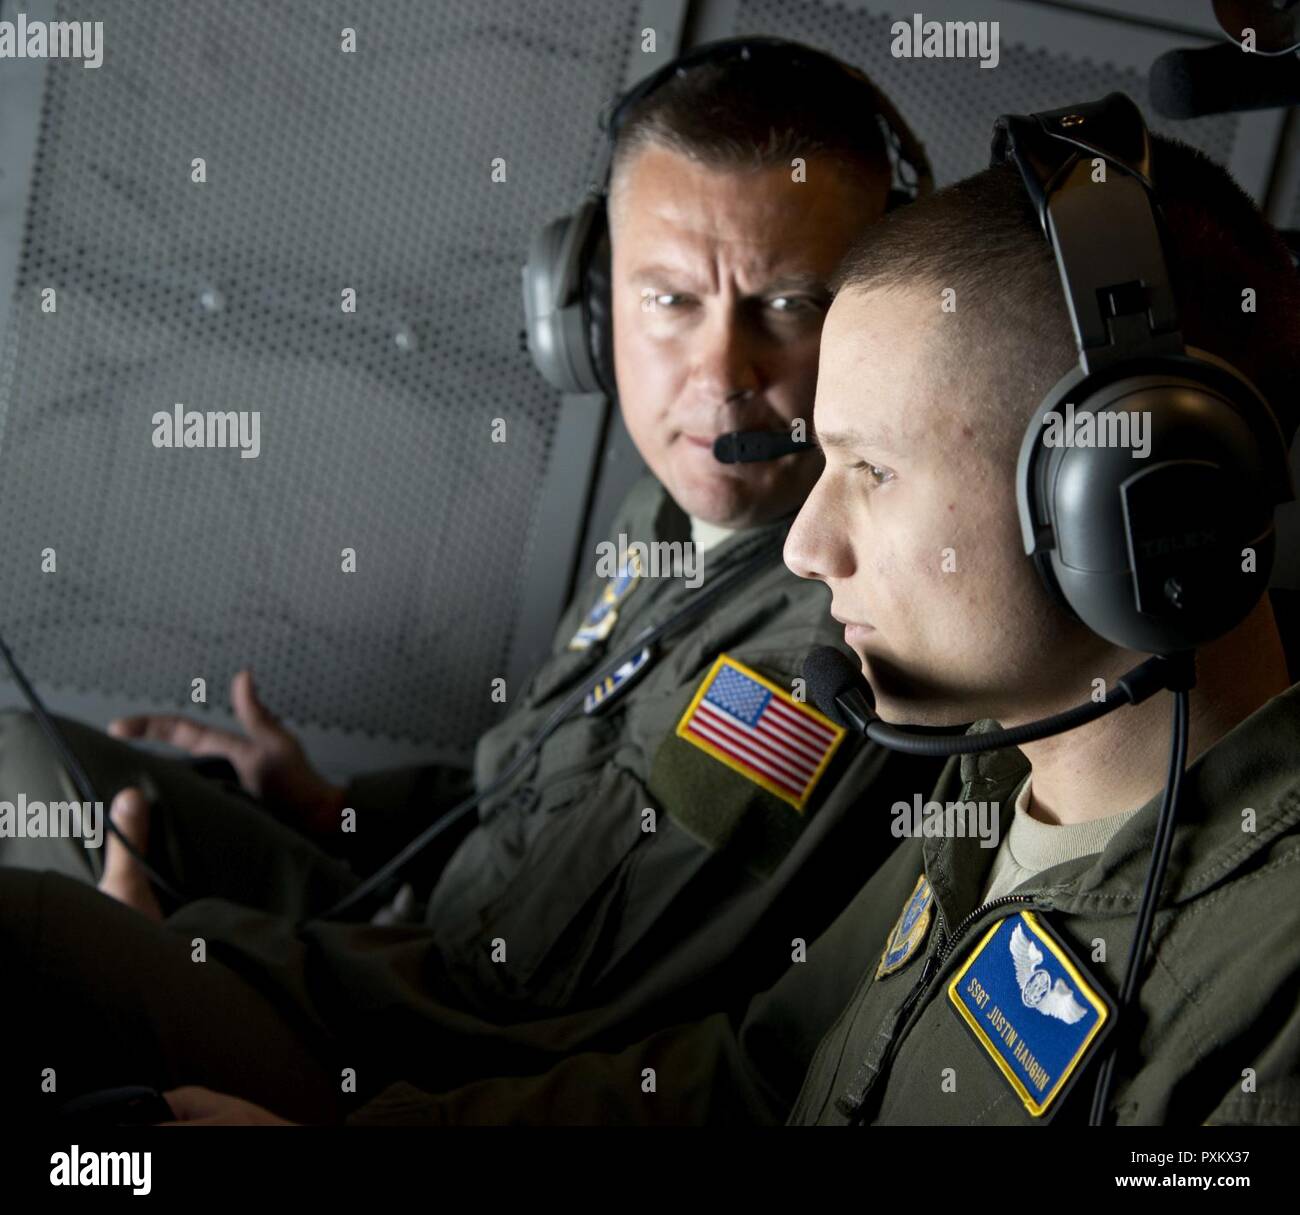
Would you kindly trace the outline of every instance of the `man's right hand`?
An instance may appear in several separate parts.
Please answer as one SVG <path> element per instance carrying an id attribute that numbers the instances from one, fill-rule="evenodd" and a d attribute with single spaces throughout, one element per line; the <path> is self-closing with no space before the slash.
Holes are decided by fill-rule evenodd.
<path id="1" fill-rule="evenodd" d="M 336 829 L 346 796 L 343 788 L 331 784 L 312 767 L 298 739 L 258 700 L 250 670 L 238 671 L 231 682 L 231 704 L 245 735 L 209 726 L 177 715 L 148 715 L 114 719 L 108 726 L 109 735 L 122 739 L 148 739 L 170 744 L 198 757 L 218 756 L 227 759 L 235 769 L 243 788 L 292 820 L 300 828 L 318 832 Z"/>

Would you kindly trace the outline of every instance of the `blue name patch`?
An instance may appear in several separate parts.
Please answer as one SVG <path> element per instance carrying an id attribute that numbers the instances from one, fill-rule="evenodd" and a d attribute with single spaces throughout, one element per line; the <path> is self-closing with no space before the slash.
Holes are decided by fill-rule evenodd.
<path id="1" fill-rule="evenodd" d="M 1110 998 L 1089 983 L 1081 967 L 1032 911 L 1004 918 L 985 933 L 947 987 L 950 1002 L 1034 1117 L 1043 1115 L 1067 1085 L 1114 1018 Z"/>

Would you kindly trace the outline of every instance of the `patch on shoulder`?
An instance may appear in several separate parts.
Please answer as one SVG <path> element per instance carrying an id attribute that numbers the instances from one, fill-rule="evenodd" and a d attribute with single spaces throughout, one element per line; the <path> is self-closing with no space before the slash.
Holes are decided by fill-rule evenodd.
<path id="1" fill-rule="evenodd" d="M 1081 1064 L 1098 1046 L 1114 1022 L 1114 1004 L 1100 986 L 1092 985 L 1083 967 L 1054 932 L 1030 910 L 999 920 L 976 944 L 947 987 L 952 1006 L 1033 1117 L 1042 1116 L 1081 1070 Z"/>
<path id="2" fill-rule="evenodd" d="M 893 929 L 877 968 L 876 978 L 884 977 L 901 969 L 912 958 L 927 936 L 933 915 L 933 891 L 924 872 L 920 876 Z"/>
<path id="3" fill-rule="evenodd" d="M 635 588 L 644 574 L 639 550 L 632 550 L 626 564 L 606 584 L 567 646 L 568 650 L 584 650 L 605 639 L 613 629 L 618 617 L 619 605 Z"/>
<path id="4" fill-rule="evenodd" d="M 701 683 L 676 728 L 676 735 L 802 812 L 845 735 L 845 730 L 726 653 L 720 655 Z"/>
<path id="5" fill-rule="evenodd" d="M 592 715 L 608 707 L 610 703 L 628 690 L 649 668 L 653 654 L 652 646 L 645 646 L 635 655 L 597 683 L 585 696 L 583 708 L 585 714 Z"/>

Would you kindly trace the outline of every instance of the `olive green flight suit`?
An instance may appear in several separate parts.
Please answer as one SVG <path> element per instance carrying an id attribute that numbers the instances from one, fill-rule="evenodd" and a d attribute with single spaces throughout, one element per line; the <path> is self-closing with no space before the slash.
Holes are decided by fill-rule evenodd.
<path id="1" fill-rule="evenodd" d="M 701 978 L 756 947 L 767 955 L 758 968 L 775 978 L 791 949 L 759 945 L 752 932 L 793 864 L 820 871 L 795 935 L 806 935 L 806 916 L 828 923 L 857 888 L 843 857 L 813 857 L 843 825 L 856 837 L 830 847 L 860 847 L 867 837 L 880 842 L 868 865 L 883 859 L 893 842 L 842 822 L 849 813 L 862 821 L 881 799 L 912 788 L 938 766 L 895 756 L 847 735 L 802 810 L 678 735 L 676 728 L 719 654 L 725 653 L 789 693 L 812 646 L 843 643 L 824 587 L 795 579 L 783 565 L 779 550 L 786 522 L 736 534 L 703 556 L 704 582 L 694 589 L 681 578 L 646 579 L 620 601 L 610 636 L 582 651 L 568 646 L 606 582 L 594 577 L 560 622 L 552 653 L 504 721 L 482 737 L 476 754 L 475 783 L 483 789 L 517 756 L 565 694 L 591 686 L 593 669 L 612 655 L 627 650 L 647 626 L 667 619 L 737 567 L 757 542 L 771 555 L 761 569 L 660 645 L 632 687 L 596 714 L 573 713 L 529 762 L 507 796 L 490 800 L 475 829 L 447 864 L 428 902 L 425 920 L 461 1002 L 497 1020 L 616 999 L 676 951 L 697 950 Z M 615 536 L 686 542 L 690 523 L 654 479 L 640 481 L 612 529 Z M 484 943 L 503 940 L 508 961 L 501 965 Z M 647 831 L 646 810 L 654 810 L 654 830 Z"/>
<path id="2" fill-rule="evenodd" d="M 1002 919 L 1030 908 L 1065 943 L 1090 987 L 1117 994 L 1130 947 L 1159 805 L 1158 796 L 1138 811 L 1101 853 L 1043 871 L 1004 899 L 978 907 L 994 854 L 972 837 L 910 839 L 897 849 L 833 925 L 770 990 L 755 998 L 743 1018 L 719 1014 L 665 1031 L 619 1053 L 578 1055 L 539 1078 L 482 1082 L 439 1095 L 396 1084 L 350 1116 L 353 1124 L 752 1122 L 1028 1125 L 1043 1120 L 1086 1122 L 1100 1046 L 1076 1065 L 1079 1082 L 1035 1117 L 955 1008 L 948 989 L 982 940 Z M 1116 1031 L 1120 1050 L 1110 1109 L 1120 1123 L 1294 1124 L 1300 1119 L 1300 700 L 1300 684 L 1260 708 L 1190 766 L 1185 777 L 1167 879 L 1135 1010 Z M 949 762 L 934 799 L 1000 802 L 1004 830 L 1028 763 L 1015 749 Z M 883 976 L 879 964 L 923 873 L 934 890 L 933 914 Z M 1027 1003 L 1011 1019 L 1042 1016 Z"/>
<path id="3" fill-rule="evenodd" d="M 1110 1106 L 1114 1120 L 1130 1124 L 1300 1123 L 1300 757 L 1300 689 L 1299 684 L 1255 712 L 1190 767 L 1182 789 L 1170 863 L 1135 1009 L 1115 1028 L 1120 1052 Z M 905 967 L 877 980 L 872 972 L 817 1052 L 791 1117 L 796 1122 L 843 1124 L 853 1115 L 872 1122 L 1025 1125 L 1047 1118 L 1072 1123 L 1088 1121 L 1097 1058 L 1083 1055 L 1076 1087 L 1042 1113 L 1034 1115 L 957 1012 L 948 990 L 983 936 L 1003 917 L 1030 910 L 1057 932 L 1082 965 L 1084 982 L 1118 994 L 1135 930 L 1136 913 L 1147 873 L 1159 801 L 1158 796 L 1121 829 L 1101 854 L 1044 870 L 1004 899 L 979 905 L 992 857 L 966 840 L 927 840 L 900 850 L 880 876 L 898 885 L 924 869 L 936 893 L 935 927 Z M 997 753 L 963 762 L 959 797 L 1001 801 L 1007 827 L 1015 788 L 1029 767 Z M 1042 1013 L 1020 1006 L 1016 1021 L 1030 1029 Z M 942 1082 L 944 1068 L 956 1076 L 954 1092 Z"/>
<path id="4" fill-rule="evenodd" d="M 105 797 L 143 772 L 160 794 L 149 846 L 191 900 L 172 912 L 163 926 L 180 941 L 202 940 L 221 965 L 284 1015 L 326 1068 L 355 1067 L 362 1094 L 399 1077 L 442 1088 L 481 1076 L 543 1070 L 558 1056 L 587 1047 L 620 1047 L 662 1026 L 721 1007 L 740 1008 L 782 972 L 794 952 L 824 929 L 897 842 L 880 829 L 891 802 L 932 784 L 937 764 L 898 756 L 846 735 L 800 808 L 675 732 L 723 652 L 780 690 L 791 690 L 809 648 L 839 641 L 823 586 L 794 578 L 781 563 L 782 523 L 736 535 L 705 555 L 703 585 L 692 589 L 682 578 L 646 577 L 620 598 L 610 633 L 584 650 L 568 647 L 610 579 L 593 577 L 558 629 L 553 653 L 477 750 L 475 780 L 484 788 L 510 764 L 566 695 L 592 687 L 598 668 L 764 546 L 768 560 L 679 631 L 666 634 L 636 681 L 592 714 L 577 712 L 555 730 L 510 787 L 480 808 L 478 823 L 446 866 L 420 922 L 388 926 L 311 918 L 356 884 L 344 865 L 349 839 L 330 841 L 330 857 L 252 806 L 176 766 L 74 726 L 70 739 Z M 0 731 L 0 795 L 58 796 L 66 781 L 28 718 L 9 717 Z M 634 489 L 611 533 L 631 541 L 688 541 L 689 520 L 648 477 Z M 371 821 L 413 816 L 400 799 L 429 784 L 429 774 L 407 772 L 360 779 L 351 787 L 361 837 Z M 113 925 L 132 983 L 149 988 L 153 938 Z M 179 1056 L 160 1070 L 144 1042 L 139 1067 L 161 1082 L 204 1083 Z M 61 913 L 56 882 L 33 895 L 51 922 Z M 0 911 L 17 897 L 13 880 L 0 870 Z M 194 1014 L 219 1032 L 222 1008 Z M 257 1093 L 275 1098 L 274 1078 L 258 1077 Z M 164 990 L 149 1007 L 165 1015 Z"/>

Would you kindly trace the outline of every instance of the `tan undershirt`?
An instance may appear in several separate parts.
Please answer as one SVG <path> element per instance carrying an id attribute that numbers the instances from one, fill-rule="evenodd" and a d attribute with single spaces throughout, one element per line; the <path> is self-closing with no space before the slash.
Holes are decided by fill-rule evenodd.
<path id="1" fill-rule="evenodd" d="M 694 517 L 690 517 L 690 521 L 692 540 L 699 552 L 703 554 L 734 535 L 734 530 L 715 525 Z"/>
<path id="2" fill-rule="evenodd" d="M 1137 813 L 1136 809 L 1077 824 L 1048 824 L 1032 817 L 1028 812 L 1031 798 L 1030 777 L 1026 777 L 1016 798 L 1012 823 L 1002 841 L 992 866 L 983 902 L 1005 895 L 1050 867 L 1102 852 L 1117 832 Z"/>

